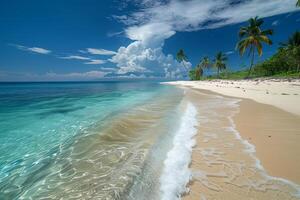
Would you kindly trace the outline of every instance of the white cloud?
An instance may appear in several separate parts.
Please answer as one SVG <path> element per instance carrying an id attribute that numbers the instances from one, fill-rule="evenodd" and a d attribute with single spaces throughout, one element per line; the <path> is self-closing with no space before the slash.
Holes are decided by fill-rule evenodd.
<path id="1" fill-rule="evenodd" d="M 184 63 L 179 63 L 174 59 L 172 55 L 164 55 L 161 47 L 151 48 L 146 46 L 140 41 L 136 41 L 132 43 L 127 47 L 122 47 L 118 50 L 117 54 L 110 59 L 111 62 L 116 63 L 118 68 L 116 74 L 123 75 L 121 74 L 136 73 L 153 74 L 157 76 L 170 78 L 183 77 L 187 74 L 187 72 L 191 66 L 191 64 L 187 62 L 183 64 Z"/>
<path id="2" fill-rule="evenodd" d="M 43 48 L 35 47 L 31 47 L 33 48 L 28 48 L 28 50 L 33 52 L 43 54 L 47 54 L 51 53 L 51 51 Z"/>
<path id="3" fill-rule="evenodd" d="M 100 71 L 94 70 L 96 71 L 80 72 L 75 72 L 63 74 L 61 74 L 50 72 L 46 73 L 45 76 L 46 77 L 49 79 L 56 80 L 88 80 L 102 78 L 108 73 L 106 72 Z"/>
<path id="4" fill-rule="evenodd" d="M 112 55 L 116 54 L 116 52 L 108 50 L 102 49 L 88 48 L 87 47 L 86 51 L 91 54 L 98 55 Z"/>
<path id="5" fill-rule="evenodd" d="M 69 59 L 84 60 L 90 60 L 90 58 L 82 56 L 74 55 L 69 55 L 71 56 L 61 57 L 60 58 L 65 59 Z"/>
<path id="6" fill-rule="evenodd" d="M 150 7 L 141 9 L 141 11 L 136 12 L 126 17 L 122 16 L 122 22 L 130 21 L 135 23 L 126 29 L 127 37 L 133 40 L 147 40 L 150 38 L 156 38 L 159 34 L 163 40 L 173 35 L 177 31 L 192 31 L 209 28 L 216 28 L 231 24 L 239 23 L 245 21 L 254 16 L 266 17 L 289 12 L 296 11 L 295 2 L 294 0 L 263 0 L 265 1 L 257 0 L 240 1 L 226 0 L 216 0 L 212 1 L 208 0 L 190 0 L 186 1 L 176 0 L 172 0 L 167 3 L 157 3 Z"/>
<path id="7" fill-rule="evenodd" d="M 61 73 L 49 72 L 44 74 L 30 73 L 31 72 L 22 73 L 8 72 L 2 71 L 0 74 L 0 81 L 64 81 L 68 81 L 87 80 L 85 81 L 91 80 L 95 80 L 105 78 L 106 75 L 112 73 L 108 71 L 106 72 L 105 72 L 101 70 L 92 70 L 94 71 L 80 72 Z"/>
<path id="8" fill-rule="evenodd" d="M 234 53 L 234 51 L 228 51 L 224 54 L 230 55 Z"/>
<path id="9" fill-rule="evenodd" d="M 112 37 L 120 35 L 124 33 L 124 31 L 120 31 L 118 32 L 111 32 L 107 33 L 108 38 L 109 37 Z"/>
<path id="10" fill-rule="evenodd" d="M 135 1 L 136 5 L 142 6 L 140 10 L 129 15 L 115 16 L 113 17 L 126 25 L 125 32 L 126 36 L 133 41 L 128 47 L 120 47 L 116 54 L 110 61 L 117 64 L 119 74 L 123 74 L 132 72 L 157 73 L 164 72 L 166 77 L 177 77 L 186 70 L 185 67 L 174 60 L 173 56 L 163 54 L 162 49 L 165 40 L 169 38 L 178 32 L 189 31 L 195 31 L 203 29 L 210 29 L 217 28 L 228 25 L 243 22 L 254 16 L 266 17 L 296 11 L 295 0 L 249 0 L 245 1 L 225 0 L 188 0 L 184 1 L 180 0 L 161 1 L 157 0 L 154 1 L 144 0 L 139 4 Z M 188 62 L 186 66 L 192 66 Z"/>
<path id="11" fill-rule="evenodd" d="M 272 26 L 277 26 L 279 24 L 279 20 L 275 20 L 272 24 Z"/>
<path id="12" fill-rule="evenodd" d="M 104 71 L 108 71 L 112 72 L 116 71 L 116 68 L 110 67 L 102 67 L 101 70 Z"/>
<path id="13" fill-rule="evenodd" d="M 103 64 L 107 62 L 104 60 L 92 59 L 88 62 L 83 63 L 85 64 L 94 65 L 99 64 Z"/>
<path id="14" fill-rule="evenodd" d="M 49 54 L 52 52 L 49 50 L 44 48 L 38 47 L 28 47 L 21 45 L 14 44 L 10 44 L 10 45 L 15 47 L 20 50 L 32 52 L 40 54 Z"/>
<path id="15" fill-rule="evenodd" d="M 69 55 L 71 56 L 61 57 L 59 58 L 64 59 L 69 59 L 82 60 L 87 62 L 84 62 L 84 64 L 91 65 L 98 65 L 106 63 L 106 61 L 104 60 L 97 59 L 93 59 L 88 57 L 75 55 Z"/>

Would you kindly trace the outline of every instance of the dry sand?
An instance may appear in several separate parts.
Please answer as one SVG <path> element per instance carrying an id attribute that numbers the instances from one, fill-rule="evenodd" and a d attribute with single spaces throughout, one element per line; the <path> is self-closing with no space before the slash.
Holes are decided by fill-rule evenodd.
<path id="1" fill-rule="evenodd" d="M 300 94 L 298 82 L 284 82 L 280 85 L 276 82 L 265 81 L 258 84 L 247 81 L 241 81 L 230 83 L 233 87 L 222 81 L 210 82 L 173 82 L 174 85 L 189 86 L 203 90 L 193 90 L 186 88 L 186 98 L 197 107 L 199 114 L 199 121 L 198 134 L 196 138 L 197 145 L 193 150 L 191 168 L 194 174 L 193 179 L 189 185 L 190 191 L 183 199 L 191 200 L 220 199 L 300 199 L 300 196 L 296 197 L 292 195 L 300 192 L 300 144 L 300 124 L 299 107 L 295 105 L 300 102 L 300 96 L 294 94 Z M 241 98 L 234 98 L 217 95 L 206 90 Z M 276 98 L 286 101 L 282 105 Z M 231 130 L 232 122 L 231 118 L 236 126 Z M 268 85 L 268 93 L 263 92 Z M 237 135 L 241 135 L 243 139 L 237 139 Z M 271 105 L 260 104 L 256 102 L 267 103 Z M 296 107 L 292 111 L 292 106 Z M 254 144 L 256 151 L 253 150 Z"/>
<path id="2" fill-rule="evenodd" d="M 255 80 L 244 80 L 236 81 L 224 80 L 202 81 L 183 81 L 169 82 L 165 84 L 188 86 L 199 89 L 209 90 L 220 94 L 234 97 L 245 98 L 251 99 L 260 103 L 272 105 L 279 108 L 294 114 L 300 115 L 300 80 L 287 81 L 281 80 L 267 80 L 259 79 Z"/>
<path id="3" fill-rule="evenodd" d="M 233 117 L 237 129 L 243 138 L 256 146 L 256 156 L 261 160 L 262 165 L 271 176 L 280 177 L 290 180 L 300 185 L 300 117 L 281 110 L 275 107 L 258 103 L 251 100 L 242 100 L 240 103 L 240 112 Z"/>

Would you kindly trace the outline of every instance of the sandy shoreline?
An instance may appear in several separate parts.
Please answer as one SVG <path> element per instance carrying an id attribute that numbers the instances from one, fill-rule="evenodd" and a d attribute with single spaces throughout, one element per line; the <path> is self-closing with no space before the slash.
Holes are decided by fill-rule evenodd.
<path id="1" fill-rule="evenodd" d="M 201 90 L 196 90 L 186 89 L 187 93 L 187 99 L 198 107 L 199 114 L 218 119 L 215 123 L 203 122 L 203 118 L 198 119 L 200 124 L 196 138 L 197 145 L 192 154 L 192 158 L 191 169 L 196 175 L 189 186 L 191 190 L 183 199 L 280 199 L 298 199 L 299 197 L 283 196 L 275 191 L 270 192 L 267 185 L 274 185 L 275 188 L 280 188 L 286 192 L 293 190 L 288 186 L 284 186 L 284 181 L 290 181 L 299 191 L 300 177 L 300 159 L 298 155 L 300 151 L 300 112 L 295 102 L 300 102 L 300 96 L 294 94 L 300 94 L 298 82 L 284 82 L 280 87 L 276 84 L 268 82 L 260 83 L 258 85 L 253 82 L 248 87 L 242 86 L 243 90 L 249 90 L 248 92 L 240 91 L 240 88 L 235 88 L 247 83 L 241 82 L 230 84 L 235 86 L 226 86 L 230 83 L 226 83 L 217 81 L 213 83 L 205 83 L 203 87 L 202 82 L 171 82 L 172 85 L 184 86 L 186 88 L 194 87 Z M 202 104 L 216 100 L 208 95 L 214 94 L 207 90 L 221 94 L 240 98 L 234 98 L 223 96 L 225 105 L 228 99 L 237 99 L 238 109 L 224 106 L 219 108 L 212 107 L 208 110 L 204 109 Z M 237 131 L 244 141 L 249 142 L 249 155 L 238 152 L 244 152 L 245 144 L 237 142 L 229 135 L 223 135 L 228 130 L 223 128 L 229 125 L 228 116 L 232 116 L 236 131 Z M 265 181 L 266 182 L 257 188 L 248 186 L 252 184 L 259 184 Z M 286 107 L 283 107 L 284 104 L 277 104 L 284 98 Z M 252 151 L 251 145 L 256 148 L 252 153 L 254 157 L 250 156 Z M 267 84 L 269 93 L 263 92 Z M 267 181 L 263 178 L 271 176 L 271 179 Z M 266 187 L 262 193 L 259 189 Z M 290 110 L 292 106 L 296 106 L 294 110 Z M 244 167 L 238 167 L 242 162 Z M 234 109 L 236 114 L 231 114 Z M 253 165 L 258 165 L 254 170 Z M 243 190 L 242 187 L 248 188 L 247 190 Z M 247 196 L 242 195 L 247 191 Z M 290 95 L 282 95 L 283 92 Z M 210 85 L 213 89 L 210 88 L 206 85 Z M 248 96 L 254 93 L 253 97 Z M 282 90 L 285 88 L 290 88 L 287 90 Z M 268 95 L 272 97 L 264 98 Z M 251 171 L 256 171 L 251 175 Z M 277 180 L 277 177 L 283 181 Z M 238 188 L 231 185 L 239 186 Z M 234 174 L 239 171 L 241 173 Z"/>
<path id="2" fill-rule="evenodd" d="M 255 101 L 260 103 L 272 105 L 286 111 L 300 116 L 300 108 L 299 104 L 300 100 L 300 80 L 294 80 L 290 82 L 281 80 L 262 80 L 258 79 L 256 80 L 245 80 L 235 81 L 225 80 L 203 81 L 183 81 L 167 82 L 163 84 L 165 84 L 185 86 L 189 86 L 196 89 L 200 89 L 207 90 L 228 96 L 251 99 Z"/>
<path id="3" fill-rule="evenodd" d="M 271 176 L 280 177 L 290 180 L 300 185 L 300 155 L 299 157 L 300 149 L 300 117 L 281 110 L 275 107 L 254 102 L 255 101 L 243 99 L 239 104 L 240 106 L 240 112 L 233 117 L 237 129 L 243 138 L 247 140 L 256 147 L 256 155 L 260 160 L 262 165 Z"/>

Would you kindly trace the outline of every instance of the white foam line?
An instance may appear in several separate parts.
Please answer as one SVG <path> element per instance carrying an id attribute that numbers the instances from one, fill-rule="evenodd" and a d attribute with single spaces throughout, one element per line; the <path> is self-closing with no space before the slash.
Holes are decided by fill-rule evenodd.
<path id="1" fill-rule="evenodd" d="M 229 116 L 228 118 L 231 124 L 231 126 L 229 129 L 235 134 L 236 138 L 242 142 L 242 143 L 246 148 L 246 150 L 245 151 L 249 153 L 251 157 L 255 160 L 255 167 L 260 170 L 262 175 L 267 179 L 271 180 L 275 180 L 280 181 L 294 188 L 297 192 L 298 193 L 294 194 L 296 197 L 300 197 L 300 186 L 297 184 L 289 180 L 283 178 L 271 176 L 269 175 L 262 165 L 260 161 L 256 156 L 255 153 L 256 153 L 256 149 L 254 145 L 250 143 L 245 139 L 242 138 L 240 134 L 236 129 L 236 126 L 232 118 L 234 116 Z M 230 103 L 229 104 L 229 105 L 234 106 L 238 105 L 236 104 L 241 100 L 235 100 L 234 102 Z"/>
<path id="2" fill-rule="evenodd" d="M 191 171 L 189 167 L 191 160 L 192 149 L 196 142 L 193 138 L 197 133 L 196 127 L 198 123 L 196 116 L 197 116 L 197 111 L 195 107 L 192 103 L 188 102 L 185 112 L 181 119 L 181 123 L 179 128 L 175 135 L 173 142 L 173 148 L 168 152 L 167 157 L 164 163 L 164 168 L 160 180 L 160 189 L 162 193 L 161 200 L 177 200 L 181 199 L 181 195 L 189 190 L 185 187 L 191 179 L 192 175 Z"/>

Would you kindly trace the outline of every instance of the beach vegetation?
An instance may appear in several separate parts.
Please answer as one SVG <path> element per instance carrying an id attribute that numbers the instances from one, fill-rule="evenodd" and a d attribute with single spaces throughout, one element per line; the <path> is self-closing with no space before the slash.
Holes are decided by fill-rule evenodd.
<path id="1" fill-rule="evenodd" d="M 278 74 L 284 74 L 282 73 L 290 74 L 299 73 L 300 69 L 300 32 L 297 31 L 290 37 L 286 43 L 282 43 L 281 46 L 274 55 L 269 58 L 263 62 L 256 65 L 254 69 L 255 73 L 262 76 L 272 76 Z"/>
<path id="2" fill-rule="evenodd" d="M 177 52 L 176 56 L 176 60 L 180 63 L 189 61 L 188 60 L 188 59 L 183 49 L 181 49 Z"/>
<path id="3" fill-rule="evenodd" d="M 274 33 L 271 29 L 264 30 L 260 29 L 263 22 L 264 21 L 257 17 L 249 19 L 249 25 L 240 29 L 239 32 L 239 41 L 237 45 L 237 49 L 242 56 L 248 49 L 251 59 L 250 67 L 245 67 L 237 71 L 231 71 L 226 67 L 227 55 L 219 51 L 211 63 L 209 57 L 203 57 L 198 65 L 190 71 L 189 76 L 191 80 L 223 79 L 234 79 L 232 80 L 250 78 L 268 77 L 281 78 L 300 78 L 300 31 L 297 31 L 290 36 L 285 42 L 282 42 L 276 52 L 270 57 L 261 62 L 254 64 L 254 58 L 256 51 L 260 57 L 263 52 L 263 42 L 271 46 L 272 42 L 268 37 Z M 214 68 L 218 71 L 215 73 L 209 73 L 205 71 L 211 68 Z M 180 55 L 186 55 L 181 52 Z"/>
<path id="4" fill-rule="evenodd" d="M 203 70 L 208 69 L 212 67 L 212 65 L 208 56 L 204 56 L 206 57 L 203 57 L 199 64 L 200 66 Z"/>
<path id="5" fill-rule="evenodd" d="M 247 49 L 249 49 L 249 56 L 251 56 L 251 61 L 248 74 L 247 77 L 249 77 L 250 76 L 253 65 L 254 65 L 255 51 L 257 51 L 258 55 L 262 57 L 263 51 L 263 43 L 265 43 L 269 45 L 272 45 L 272 41 L 270 40 L 268 36 L 273 34 L 273 30 L 269 29 L 263 31 L 261 27 L 264 22 L 263 20 L 257 17 L 254 18 L 250 18 L 248 22 L 249 22 L 248 26 L 242 27 L 240 28 L 239 32 L 239 36 L 240 40 L 238 43 L 236 48 L 237 48 L 241 56 L 242 54 L 243 56 Z"/>
<path id="6" fill-rule="evenodd" d="M 219 78 L 220 72 L 221 71 L 226 69 L 226 62 L 228 58 L 227 57 L 225 53 L 224 55 L 224 53 L 220 51 L 220 52 L 217 53 L 215 57 L 213 66 L 217 69 L 217 75 Z"/>
<path id="7" fill-rule="evenodd" d="M 200 80 L 202 77 L 204 73 L 205 68 L 206 69 L 208 69 L 212 66 L 210 62 L 209 57 L 205 56 L 206 57 L 203 57 L 199 63 L 195 68 L 196 69 L 192 69 L 189 75 L 191 80 Z"/>

